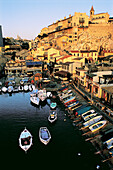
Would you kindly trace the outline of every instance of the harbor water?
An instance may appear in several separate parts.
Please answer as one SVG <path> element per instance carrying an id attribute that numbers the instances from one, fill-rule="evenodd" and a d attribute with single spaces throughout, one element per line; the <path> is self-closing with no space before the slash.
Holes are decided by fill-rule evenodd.
<path id="1" fill-rule="evenodd" d="M 102 159 L 100 155 L 94 155 L 95 150 L 94 146 L 90 142 L 86 142 L 84 136 L 82 136 L 82 132 L 72 125 L 72 122 L 65 113 L 63 105 L 57 100 L 57 108 L 58 118 L 56 122 L 52 124 L 48 122 L 48 118 L 50 107 L 48 103 L 50 99 L 47 99 L 47 102 L 41 103 L 42 104 L 38 107 L 31 105 L 30 100 L 30 92 L 26 93 L 22 92 L 21 93 L 17 93 L 10 95 L 8 93 L 0 95 L 0 143 L 1 167 L 3 163 L 4 169 L 5 167 L 14 169 L 18 168 L 22 168 L 22 169 L 31 167 L 32 169 L 47 168 L 51 169 L 59 167 L 72 169 L 73 168 L 77 170 L 93 170 L 97 169 L 108 170 L 109 168 L 108 163 L 102 163 Z M 33 137 L 33 144 L 26 154 L 19 146 L 19 142 L 18 140 L 21 133 L 25 127 L 30 131 Z M 39 137 L 39 128 L 42 126 L 46 126 L 49 130 L 51 134 L 51 139 L 50 143 L 46 146 L 40 142 Z"/>

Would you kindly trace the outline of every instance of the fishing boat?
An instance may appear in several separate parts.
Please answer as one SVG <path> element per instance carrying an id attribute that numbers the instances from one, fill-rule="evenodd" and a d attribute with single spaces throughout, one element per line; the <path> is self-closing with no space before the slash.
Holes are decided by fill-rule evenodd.
<path id="1" fill-rule="evenodd" d="M 91 131 L 93 133 L 99 130 L 105 126 L 107 122 L 106 120 L 102 120 L 104 121 L 100 121 L 90 126 L 89 127 L 89 128 Z"/>
<path id="2" fill-rule="evenodd" d="M 31 146 L 32 144 L 32 136 L 30 132 L 25 128 L 21 133 L 19 139 L 19 145 L 26 153 L 27 151 Z"/>
<path id="3" fill-rule="evenodd" d="M 51 135 L 48 129 L 46 128 L 48 127 L 40 127 L 39 132 L 39 137 L 40 141 L 46 145 L 48 144 L 51 138 Z"/>
<path id="4" fill-rule="evenodd" d="M 56 121 L 57 119 L 57 111 L 55 110 L 50 110 L 48 118 L 48 121 L 52 123 Z"/>
<path id="5" fill-rule="evenodd" d="M 12 93 L 13 91 L 13 86 L 9 86 L 7 89 L 8 93 Z"/>
<path id="6" fill-rule="evenodd" d="M 30 97 L 30 99 L 31 103 L 35 105 L 39 105 L 40 100 L 39 99 L 38 97 Z"/>
<path id="7" fill-rule="evenodd" d="M 52 102 L 50 105 L 51 110 L 52 109 L 55 109 L 57 105 L 57 103 L 56 102 Z"/>
<path id="8" fill-rule="evenodd" d="M 38 93 L 38 98 L 42 101 L 43 101 L 47 98 L 46 89 L 42 89 L 44 90 L 39 90 Z"/>
<path id="9" fill-rule="evenodd" d="M 26 93 L 29 89 L 28 85 L 24 85 L 24 90 Z"/>
<path id="10" fill-rule="evenodd" d="M 83 127 L 81 129 L 87 128 L 88 127 L 101 120 L 102 119 L 102 115 L 98 116 L 97 116 L 89 120 L 84 123 L 83 122 Z"/>
<path id="11" fill-rule="evenodd" d="M 7 88 L 6 87 L 2 87 L 1 91 L 5 93 L 7 92 Z"/>

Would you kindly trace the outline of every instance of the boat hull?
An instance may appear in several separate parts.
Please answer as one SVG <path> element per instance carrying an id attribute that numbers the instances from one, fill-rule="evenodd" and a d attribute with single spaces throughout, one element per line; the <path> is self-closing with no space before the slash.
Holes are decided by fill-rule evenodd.
<path id="1" fill-rule="evenodd" d="M 48 144 L 51 138 L 51 136 L 49 130 L 48 131 L 47 127 L 41 127 L 39 130 L 39 138 L 42 143 L 46 145 Z"/>

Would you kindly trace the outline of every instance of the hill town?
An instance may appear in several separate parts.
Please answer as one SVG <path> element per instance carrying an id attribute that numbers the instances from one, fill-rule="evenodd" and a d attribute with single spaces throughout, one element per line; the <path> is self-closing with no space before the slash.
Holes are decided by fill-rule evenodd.
<path id="1" fill-rule="evenodd" d="M 90 94 L 102 101 L 108 103 L 111 107 L 113 104 L 113 17 L 110 17 L 109 12 L 103 13 L 99 13 L 95 14 L 95 10 L 93 6 L 92 6 L 89 12 L 89 16 L 85 13 L 75 12 L 74 15 L 69 14 L 69 17 L 57 20 L 57 21 L 43 28 L 34 40 L 24 40 L 19 36 L 15 39 L 11 37 L 2 38 L 2 25 L 0 28 L 0 74 L 1 78 L 5 76 L 6 77 L 11 77 L 13 76 L 18 77 L 27 76 L 31 78 L 36 85 L 44 76 L 44 74 L 49 72 L 51 76 L 58 80 L 65 82 L 70 81 L 68 80 L 74 81 L 77 86 L 82 88 Z"/>

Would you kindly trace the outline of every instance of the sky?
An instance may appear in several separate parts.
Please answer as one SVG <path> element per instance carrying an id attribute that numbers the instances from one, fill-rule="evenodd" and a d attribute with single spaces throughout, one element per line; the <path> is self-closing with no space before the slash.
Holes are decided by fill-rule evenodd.
<path id="1" fill-rule="evenodd" d="M 0 0 L 0 24 L 2 27 L 2 33 L 3 37 L 10 37 L 17 38 L 17 34 L 18 35 L 23 39 L 30 39 L 28 40 L 35 39 L 35 38 L 40 32 L 42 28 L 47 27 L 54 22 L 55 22 L 60 19 L 62 19 L 66 16 L 68 18 L 69 14 L 74 15 L 75 12 L 81 12 L 86 13 L 89 17 L 90 13 L 90 10 L 92 6 L 93 5 L 95 12 L 95 14 L 99 13 L 108 12 L 111 18 L 112 16 L 113 18 L 113 0 Z"/>

